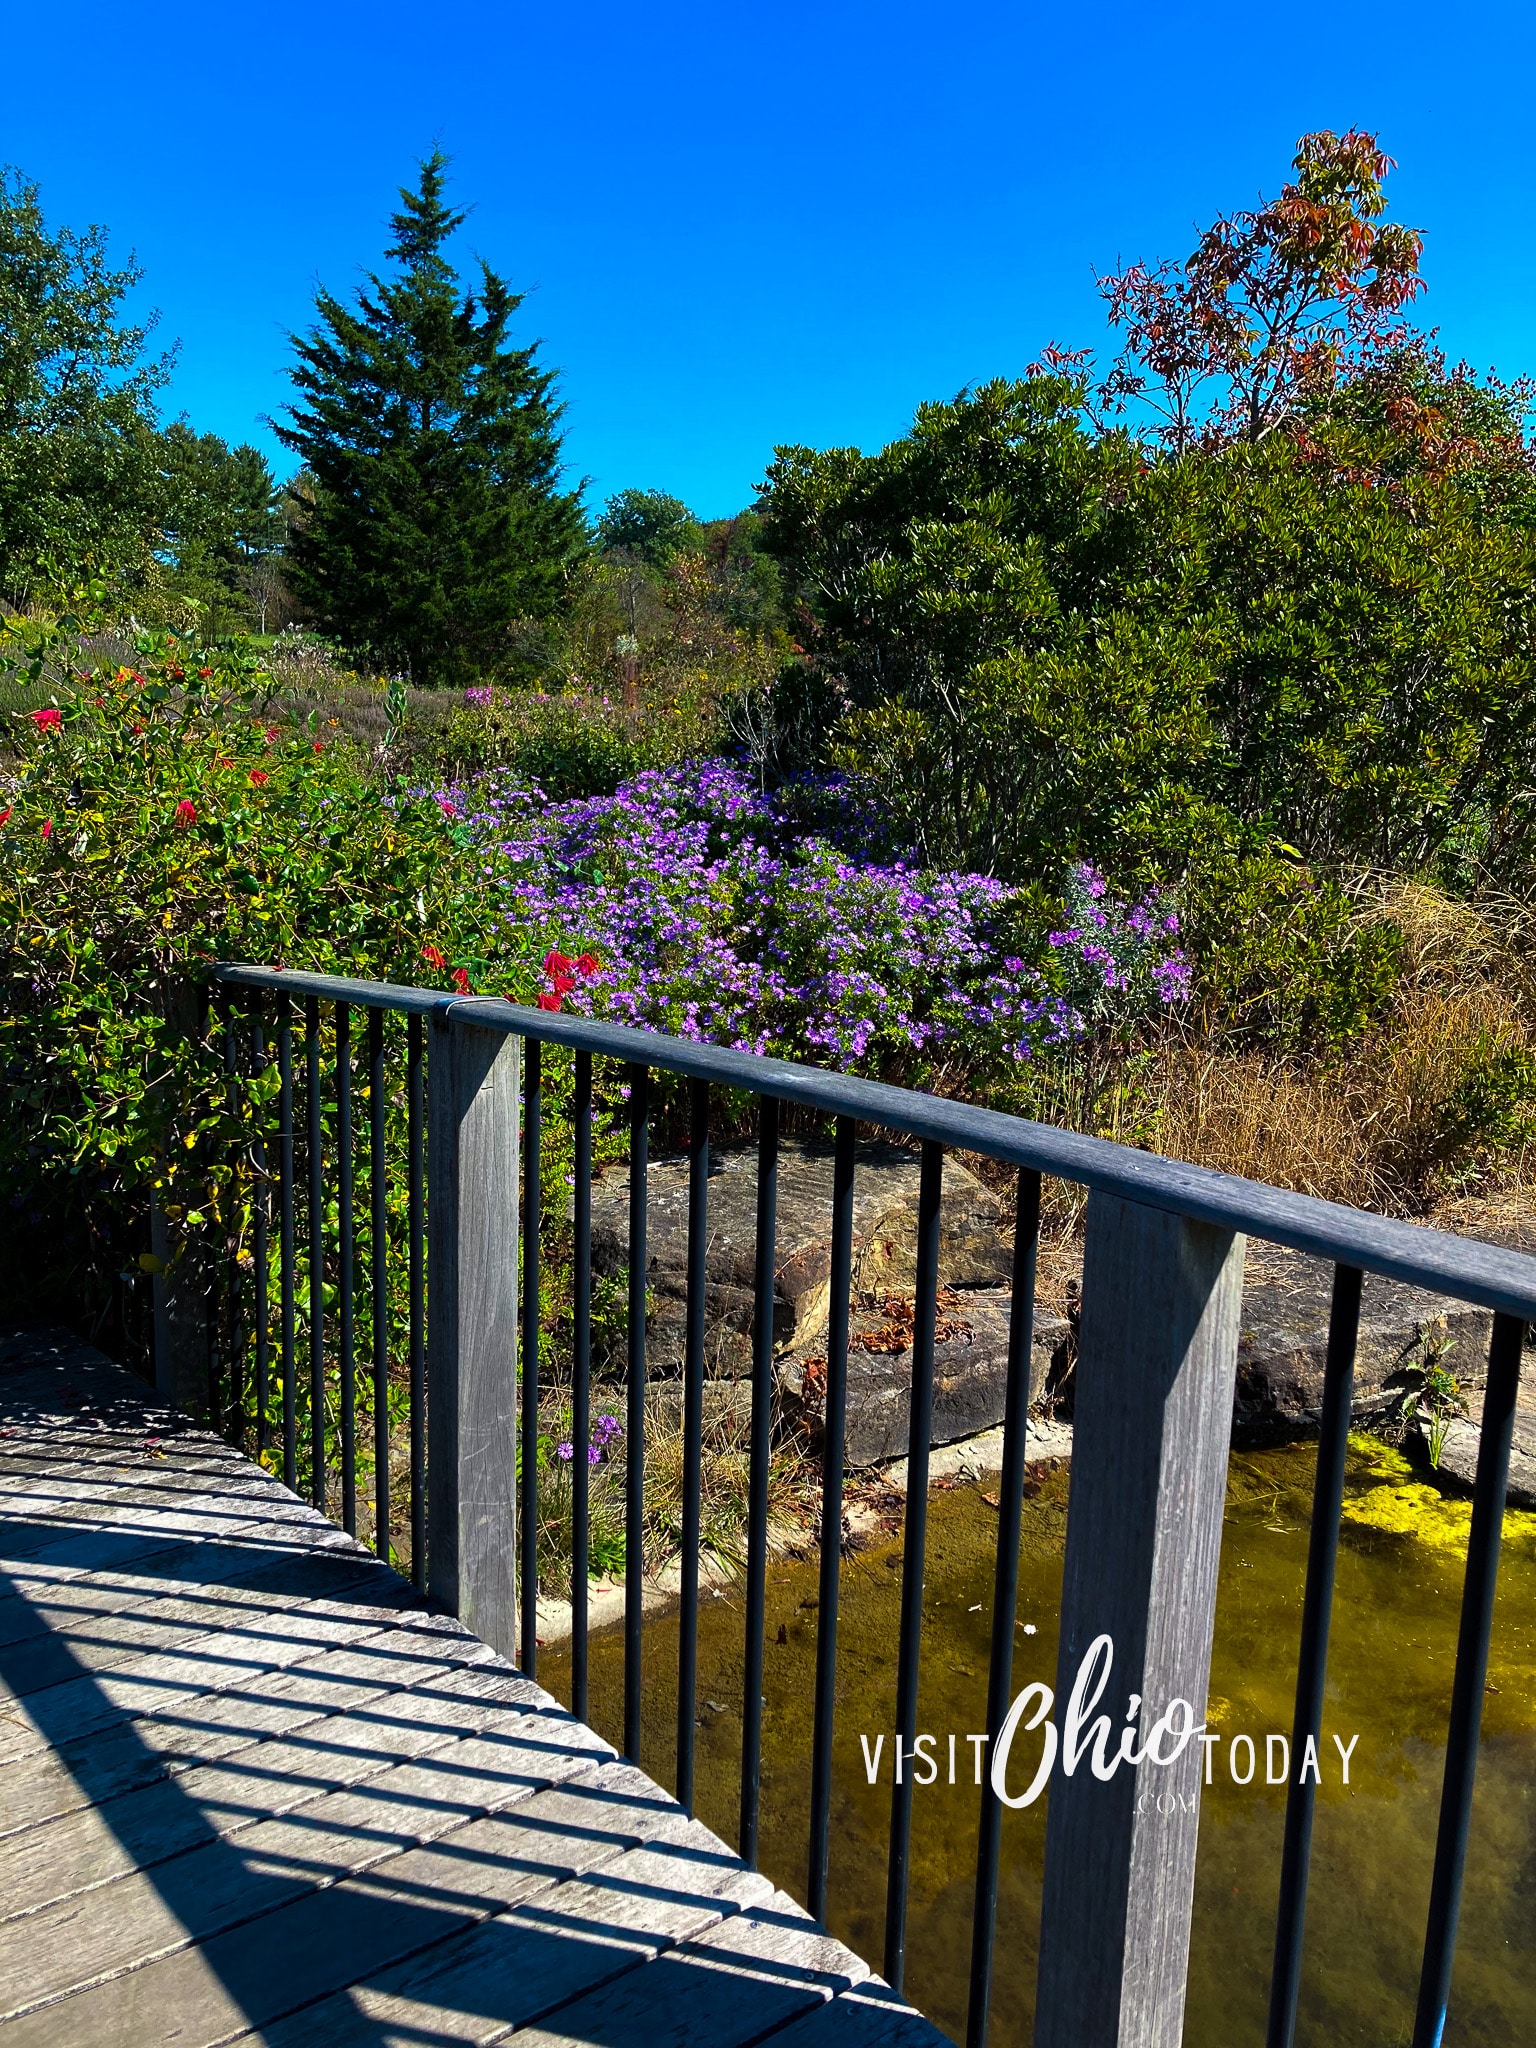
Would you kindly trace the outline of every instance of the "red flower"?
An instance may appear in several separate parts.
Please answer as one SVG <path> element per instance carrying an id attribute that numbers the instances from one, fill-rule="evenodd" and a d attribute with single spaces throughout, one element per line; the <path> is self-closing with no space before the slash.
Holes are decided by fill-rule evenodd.
<path id="1" fill-rule="evenodd" d="M 35 726 L 42 732 L 60 727 L 62 720 L 62 712 L 56 707 L 46 707 L 34 711 L 31 715 Z"/>
<path id="2" fill-rule="evenodd" d="M 189 800 L 183 799 L 177 804 L 174 814 L 174 824 L 179 829 L 186 829 L 196 822 L 197 812 L 195 805 Z"/>
<path id="3" fill-rule="evenodd" d="M 543 990 L 537 997 L 537 1007 L 545 1011 L 559 1012 L 561 1006 L 561 998 L 559 994 Z"/>
<path id="4" fill-rule="evenodd" d="M 574 965 L 576 972 L 585 978 L 589 978 L 599 972 L 601 964 L 599 959 L 590 952 L 585 952 L 576 958 Z"/>
<path id="5" fill-rule="evenodd" d="M 421 948 L 421 958 L 435 972 L 441 972 L 447 968 L 447 958 L 435 944 L 427 943 Z"/>
<path id="6" fill-rule="evenodd" d="M 570 959 L 562 953 L 552 950 L 545 958 L 543 965 L 545 974 L 553 978 L 560 974 L 568 973 L 572 964 Z"/>
<path id="7" fill-rule="evenodd" d="M 198 669 L 198 674 L 201 679 L 208 679 L 215 673 L 211 667 L 205 666 Z"/>
<path id="8" fill-rule="evenodd" d="M 576 987 L 575 976 L 568 974 L 558 974 L 552 977 L 552 983 L 553 989 L 557 996 L 564 996 Z"/>
<path id="9" fill-rule="evenodd" d="M 53 830 L 53 822 L 50 818 L 44 824 L 41 829 L 41 836 L 46 840 L 51 838 Z"/>
<path id="10" fill-rule="evenodd" d="M 317 739 L 313 742 L 312 751 L 318 755 L 323 751 L 324 745 L 323 741 Z"/>
<path id="11" fill-rule="evenodd" d="M 454 970 L 452 977 L 453 982 L 460 995 L 466 995 L 470 992 L 469 975 L 467 969 L 461 967 Z"/>
<path id="12" fill-rule="evenodd" d="M 251 770 L 248 779 L 252 786 L 264 786 L 270 779 L 269 772 L 261 770 Z"/>

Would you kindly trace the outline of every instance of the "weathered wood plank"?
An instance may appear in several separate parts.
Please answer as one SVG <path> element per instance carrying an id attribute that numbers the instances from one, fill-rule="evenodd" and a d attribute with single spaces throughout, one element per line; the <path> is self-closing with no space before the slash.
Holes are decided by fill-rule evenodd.
<path id="1" fill-rule="evenodd" d="M 416 1935 L 422 1924 L 396 1917 L 398 1906 L 428 1902 L 443 1916 L 441 1937 L 390 1966 L 365 1946 L 348 1990 L 303 2006 L 280 2024 L 263 2023 L 260 2037 L 272 2048 L 329 2048 L 394 2041 L 499 2039 L 511 2026 L 644 1963 L 661 1949 L 717 1923 L 724 1914 L 767 1897 L 772 1889 L 631 1766 L 616 1763 L 568 1787 L 547 1793 L 401 1857 L 336 1889 L 360 1895 L 369 1889 L 391 1909 L 368 1934 L 368 1945 L 386 1941 L 397 1928 Z M 221 2012 L 214 2004 L 192 2038 L 212 2040 Z"/>
<path id="2" fill-rule="evenodd" d="M 832 1999 L 773 2037 L 776 2048 L 949 2048 L 948 2037 L 876 1978 Z"/>
<path id="3" fill-rule="evenodd" d="M 71 1570 L 61 1573 L 0 1568 L 0 1581 L 17 1589 L 0 1600 L 0 1662 L 14 1647 L 38 1636 L 92 1629 L 98 1617 L 146 1613 L 152 1605 L 178 1596 L 178 1589 L 189 1586 L 212 1589 L 205 1597 L 247 1601 L 258 1600 L 269 1584 L 282 1605 L 283 1579 L 297 1568 L 309 1576 L 303 1589 L 306 1600 L 317 1599 L 329 1584 L 360 1583 L 379 1568 L 370 1555 L 342 1545 L 296 1553 L 286 1544 L 269 1553 L 259 1540 L 252 1544 L 218 1546 L 172 1542 L 120 1572 Z M 283 1525 L 271 1524 L 275 1536 Z"/>
<path id="4" fill-rule="evenodd" d="M 36 1733 L 37 1748 L 0 1766 L 0 1834 L 116 1797 L 206 1760 L 217 1760 L 268 1734 L 287 1734 L 338 1713 L 364 1720 L 386 1714 L 414 1719 L 437 1716 L 460 1697 L 502 1697 L 527 1705 L 538 1690 L 498 1665 L 448 1663 L 436 1678 L 401 1689 L 392 1638 L 399 1614 L 386 1607 L 358 1609 L 360 1617 L 338 1645 L 291 1668 L 262 1669 L 222 1690 L 172 1698 L 152 1713 L 48 1745 L 45 1734 Z M 414 1659 L 415 1639 L 404 1646 Z M 401 1587 L 402 1604 L 412 1596 Z"/>
<path id="5" fill-rule="evenodd" d="M 725 1920 L 715 1931 L 673 1949 L 600 1990 L 557 2008 L 542 2024 L 520 2031 L 518 2048 L 586 2048 L 593 2042 L 644 2041 L 648 2048 L 741 2048 L 868 1977 L 868 1968 L 814 1922 L 787 1895 L 777 1892 Z"/>
<path id="6" fill-rule="evenodd" d="M 273 1620 L 270 1628 L 218 1633 L 190 1642 L 179 1650 L 146 1655 L 102 1673 L 88 1673 L 0 1712 L 0 1763 L 59 1741 L 72 1741 L 139 1716 L 175 1716 L 208 1694 L 234 1690 L 333 1650 L 340 1659 L 387 1625 L 396 1628 L 415 1604 L 415 1596 L 397 1580 L 368 1599 L 327 1598 Z"/>
<path id="7" fill-rule="evenodd" d="M 512 1741 L 517 1761 L 507 1760 L 518 1788 L 544 1779 L 525 1759 L 555 1748 L 563 1755 L 580 1747 L 564 1725 L 544 1742 L 544 1719 L 524 1704 L 525 1683 L 500 1672 L 449 1667 L 443 1687 L 420 1686 L 355 1700 L 348 1714 L 329 1713 L 309 1705 L 288 1708 L 287 1724 L 263 1739 L 244 1724 L 250 1740 L 228 1737 L 223 1755 L 167 1772 L 161 1759 L 155 1779 L 54 1820 L 0 1837 L 0 1920 L 19 1911 L 28 1913 L 219 1837 L 229 1839 L 257 1821 L 298 1808 L 321 1795 L 389 1766 L 396 1747 L 371 1741 L 369 1730 L 403 1725 L 424 1742 L 435 1737 L 445 1748 L 430 1776 L 475 1768 L 483 1772 L 496 1744 Z M 392 1796 L 408 1797 L 412 1781 L 401 1777 Z M 479 1751 L 464 1747 L 465 1730 L 480 1738 Z M 605 1753 L 594 1736 L 591 1755 Z M 468 1780 L 451 1795 L 466 1797 Z"/>
<path id="8" fill-rule="evenodd" d="M 0 1678 L 17 1696 L 0 1700 L 0 2007 L 0 2048 L 198 2048 L 240 2037 L 309 2045 L 498 2039 L 519 2024 L 554 2025 L 563 2006 L 637 2016 L 625 2039 L 663 2038 L 677 1988 L 646 1988 L 658 1956 L 684 1957 L 702 2041 L 744 2041 L 861 1980 L 867 1972 L 660 1790 L 448 1615 L 421 1612 L 410 1589 L 265 1476 L 220 1457 L 144 1477 L 129 1449 L 134 1431 L 70 1427 L 68 1445 L 32 1443 L 0 1489 L 1 1575 Z M 90 1369 L 93 1392 L 136 1427 L 134 1399 L 112 1396 L 109 1369 Z M 51 1488 L 57 1512 L 32 1518 Z"/>
<path id="9" fill-rule="evenodd" d="M 452 1829 L 500 1804 L 528 1796 L 552 1780 L 592 1767 L 607 1751 L 594 1736 L 559 1747 L 549 1741 L 547 1719 L 476 1704 L 493 1733 L 459 1736 L 432 1718 L 338 1716 L 322 1730 L 279 1742 L 247 1773 L 239 1758 L 226 1768 L 206 1811 L 218 1834 L 175 1855 L 166 1813 L 153 1814 L 139 1867 L 96 1888 L 0 1923 L 0 2009 L 7 2016 L 93 1980 L 220 1934 L 224 1929 L 275 1911 L 295 1897 Z"/>
<path id="10" fill-rule="evenodd" d="M 326 1549 L 265 1551 L 262 1545 L 218 1547 L 208 1559 L 209 1572 L 196 1592 L 159 1591 L 158 1596 L 128 1598 L 120 1608 L 105 1604 L 75 1614 L 38 1599 L 29 1602 L 41 1625 L 31 1634 L 0 1645 L 0 1696 L 16 1700 L 85 1672 L 103 1671 L 154 1649 L 168 1650 L 212 1631 L 237 1631 L 250 1620 L 294 1611 L 313 1602 L 317 1560 L 326 1556 Z M 361 1560 L 351 1544 L 328 1546 L 338 1559 L 332 1583 L 358 1579 Z"/>
<path id="11" fill-rule="evenodd" d="M 1244 1246 L 1232 1233 L 1107 1195 L 1090 1196 L 1076 1382 L 1075 1428 L 1056 1692 L 1062 1752 L 1049 1790 L 1035 2048 L 1180 2048 L 1203 1752 L 1188 1730 L 1204 1723 L 1236 1366 Z M 1185 1741 L 1175 1761 L 1118 1767 L 1102 1781 L 1092 1767 L 1093 1715 L 1105 1714 L 1104 1762 L 1117 1756 L 1132 1694 L 1141 1699 L 1137 1735 L 1143 1747 L 1172 1700 L 1186 1702 Z M 1069 1700 L 1087 1661 L 1104 1636 L 1112 1646 L 1112 1666 L 1084 1713 L 1085 1735 L 1074 1758 Z M 1142 1811 L 1149 1788 L 1160 1796 Z"/>

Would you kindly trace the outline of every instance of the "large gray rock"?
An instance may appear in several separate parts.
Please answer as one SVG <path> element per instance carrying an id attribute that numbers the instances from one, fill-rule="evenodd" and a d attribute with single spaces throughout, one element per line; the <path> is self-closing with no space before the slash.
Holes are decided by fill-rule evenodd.
<path id="1" fill-rule="evenodd" d="M 1481 1404 L 1478 1400 L 1473 1416 L 1449 1421 L 1435 1476 L 1442 1483 L 1450 1481 L 1455 1487 L 1469 1492 L 1474 1485 L 1479 1451 Z M 1536 1413 L 1522 1407 L 1516 1412 L 1507 1497 L 1509 1507 L 1529 1510 L 1536 1507 Z M 1409 1446 L 1427 1468 L 1429 1464 L 1429 1445 L 1424 1430 L 1416 1424 Z"/>
<path id="2" fill-rule="evenodd" d="M 913 1151 L 873 1143 L 857 1151 L 847 1453 L 855 1467 L 907 1454 L 919 1159 Z M 994 1426 L 1003 1419 L 1012 1250 L 995 1197 L 951 1157 L 944 1172 L 933 1443 L 947 1443 Z M 1239 1440 L 1258 1441 L 1310 1433 L 1320 1418 L 1333 1270 L 1326 1262 L 1250 1240 L 1243 1301 L 1234 1428 Z M 1361 1427 L 1392 1427 L 1418 1369 L 1433 1355 L 1457 1377 L 1473 1419 L 1452 1424 L 1440 1465 L 1449 1483 L 1472 1482 L 1491 1318 L 1486 1310 L 1370 1275 L 1363 1286 L 1353 1414 Z M 822 1414 L 830 1269 L 832 1153 L 829 1145 L 788 1142 L 781 1146 L 774 1314 L 777 1389 L 786 1412 L 816 1431 Z M 721 1382 L 749 1373 L 756 1210 L 756 1148 L 731 1146 L 712 1153 L 706 1261 L 706 1371 Z M 688 1172 L 685 1158 L 654 1161 L 648 1183 L 648 1373 L 659 1380 L 681 1371 L 685 1321 Z M 594 1267 L 601 1274 L 622 1272 L 628 1257 L 628 1176 L 620 1167 L 603 1174 L 593 1191 Z M 1036 1307 L 1030 1383 L 1038 1404 L 1049 1386 L 1070 1414 L 1072 1337 L 1067 1319 Z M 1510 1504 L 1536 1506 L 1536 1375 L 1528 1375 L 1517 1420 Z M 1504 1229 L 1486 1234 L 1533 1248 Z"/>
<path id="3" fill-rule="evenodd" d="M 946 1444 L 997 1426 L 1003 1419 L 1012 1295 L 1007 1288 L 945 1289 L 941 1294 L 936 1326 L 932 1444 Z M 851 1315 L 845 1456 L 850 1467 L 866 1466 L 906 1456 L 909 1450 L 913 1305 L 910 1292 L 861 1297 Z M 777 1375 L 787 1408 L 818 1435 L 824 1411 L 826 1359 L 821 1351 L 790 1352 L 780 1362 Z M 1037 1393 L 1069 1335 L 1066 1321 L 1037 1312 L 1033 1332 L 1031 1387 Z"/>
<path id="4" fill-rule="evenodd" d="M 826 1327 L 829 1300 L 833 1161 L 831 1146 L 786 1140 L 780 1147 L 774 1310 L 775 1350 L 805 1352 Z M 749 1374 L 756 1230 L 756 1149 L 749 1146 L 712 1149 L 706 1257 L 706 1371 L 711 1377 L 734 1378 Z M 914 1280 L 919 1164 L 917 1154 L 889 1144 L 869 1144 L 857 1148 L 854 1205 L 854 1287 L 856 1295 L 911 1292 Z M 647 1177 L 648 1288 L 652 1304 L 647 1333 L 647 1372 L 662 1375 L 681 1370 L 684 1349 L 689 1167 L 684 1157 L 653 1161 Z M 1001 1233 L 999 1201 L 954 1159 L 945 1160 L 940 1251 L 941 1284 L 951 1288 L 994 1287 L 1009 1277 L 1010 1246 Z M 621 1167 L 604 1172 L 593 1188 L 593 1265 L 598 1274 L 617 1275 L 628 1263 L 628 1171 Z"/>
<path id="5" fill-rule="evenodd" d="M 1329 1263 L 1276 1247 L 1250 1242 L 1243 1299 L 1235 1425 L 1249 1434 L 1286 1433 L 1317 1427 L 1321 1411 L 1333 1273 Z M 1481 1388 L 1486 1375 L 1486 1354 L 1492 1322 L 1488 1311 L 1399 1282 L 1368 1275 L 1363 1285 L 1354 1385 L 1354 1414 L 1362 1424 L 1380 1424 L 1395 1411 L 1413 1370 L 1433 1352 L 1467 1386 Z"/>

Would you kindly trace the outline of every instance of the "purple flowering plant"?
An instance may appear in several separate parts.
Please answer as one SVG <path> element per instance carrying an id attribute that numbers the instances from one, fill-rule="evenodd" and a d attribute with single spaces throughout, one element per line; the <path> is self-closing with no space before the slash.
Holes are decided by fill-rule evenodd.
<path id="1" fill-rule="evenodd" d="M 1025 894 L 984 875 L 921 868 L 884 845 L 879 823 L 835 780 L 804 781 L 766 794 L 734 763 L 715 759 L 638 775 L 607 796 L 549 806 L 539 790 L 489 782 L 437 792 L 499 908 L 508 953 L 526 959 L 590 960 L 596 966 L 541 991 L 544 1002 L 644 1028 L 861 1071 L 914 1073 L 957 1061 L 969 1067 L 1027 1061 L 1096 1027 L 1111 996 L 1118 1011 L 1176 1000 L 1188 972 L 1173 945 L 1177 920 L 1152 899 L 1131 909 L 1104 904 L 1101 880 L 1073 879 L 1073 926 L 1053 935 L 1050 972 L 1026 958 Z"/>
<path id="2" fill-rule="evenodd" d="M 590 1431 L 587 1449 L 587 1460 L 589 1467 L 595 1467 L 605 1460 L 617 1439 L 623 1432 L 623 1426 L 615 1415 L 604 1413 L 597 1417 Z M 555 1457 L 563 1463 L 570 1464 L 575 1458 L 574 1444 L 568 1439 L 555 1444 Z"/>
<path id="3" fill-rule="evenodd" d="M 1066 889 L 1067 923 L 1047 938 L 1058 965 L 1058 982 L 1073 1007 L 1080 1031 L 1116 1031 L 1189 998 L 1191 966 L 1177 943 L 1181 927 L 1173 902 L 1154 890 L 1130 906 L 1110 895 L 1103 875 L 1085 862 L 1070 869 Z"/>

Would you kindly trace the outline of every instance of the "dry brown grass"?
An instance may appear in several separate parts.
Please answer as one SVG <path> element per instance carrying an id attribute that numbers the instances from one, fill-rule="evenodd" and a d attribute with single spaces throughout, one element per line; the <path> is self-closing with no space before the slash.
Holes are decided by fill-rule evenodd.
<path id="1" fill-rule="evenodd" d="M 1505 1177 L 1521 1172 L 1520 1151 L 1495 1156 L 1468 1114 L 1468 1085 L 1499 1053 L 1533 1051 L 1533 933 L 1530 909 L 1507 898 L 1478 904 L 1456 901 L 1423 884 L 1372 876 L 1358 887 L 1362 917 L 1388 917 L 1404 935 L 1403 973 L 1389 1015 L 1337 1060 L 1307 1063 L 1172 1044 L 1163 1050 L 1145 1090 L 1159 1151 L 1324 1198 L 1403 1214 L 1428 1208 L 1448 1185 L 1497 1167 Z"/>
<path id="2" fill-rule="evenodd" d="M 1292 1190 L 1389 1213 L 1420 1214 L 1480 1181 L 1517 1186 L 1526 1168 L 1523 1144 L 1491 1143 L 1475 1112 L 1476 1078 L 1503 1054 L 1536 1055 L 1536 913 L 1512 897 L 1459 902 L 1424 884 L 1370 874 L 1355 889 L 1361 919 L 1389 919 L 1404 936 L 1403 967 L 1390 1012 L 1338 1057 L 1322 1061 L 1198 1043 L 1174 1034 L 1127 1063 L 1098 1101 L 1095 1125 L 1099 1134 Z M 1052 1186 L 1045 1219 L 1054 1232 L 1070 1231 L 1081 1218 L 1078 1191 Z"/>

